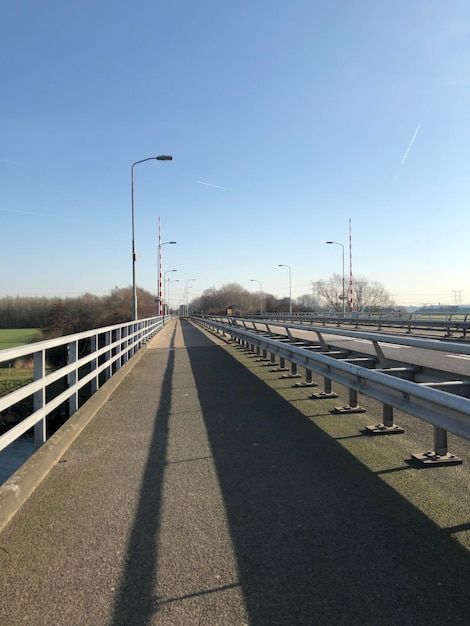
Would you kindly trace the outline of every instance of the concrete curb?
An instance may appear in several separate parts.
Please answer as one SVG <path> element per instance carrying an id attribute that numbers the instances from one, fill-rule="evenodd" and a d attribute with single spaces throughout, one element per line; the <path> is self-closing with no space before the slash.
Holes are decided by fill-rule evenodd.
<path id="1" fill-rule="evenodd" d="M 128 361 L 48 440 L 0 487 L 0 533 L 5 527 L 66 451 L 124 379 L 145 354 L 150 346 L 160 335 L 161 331 L 154 336 L 151 341 Z"/>

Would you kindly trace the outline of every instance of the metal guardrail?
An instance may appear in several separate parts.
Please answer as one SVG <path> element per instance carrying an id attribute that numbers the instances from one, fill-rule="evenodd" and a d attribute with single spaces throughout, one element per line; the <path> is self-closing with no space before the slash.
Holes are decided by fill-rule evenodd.
<path id="1" fill-rule="evenodd" d="M 347 329 L 327 328 L 324 326 L 319 326 L 289 323 L 283 323 L 279 321 L 267 321 L 248 318 L 218 317 L 214 316 L 211 318 L 200 318 L 203 319 L 210 319 L 237 327 L 241 325 L 248 330 L 256 330 L 256 325 L 265 327 L 270 334 L 272 328 L 277 328 L 284 329 L 287 335 L 289 335 L 289 329 L 294 330 L 306 331 L 314 333 L 318 336 L 321 343 L 323 335 L 327 334 L 342 337 L 353 337 L 356 339 L 363 339 L 372 342 L 374 345 L 385 342 L 389 344 L 393 344 L 442 352 L 465 355 L 470 355 L 470 343 L 452 343 L 447 341 L 443 342 L 432 340 L 428 338 L 413 336 L 384 335 L 367 331 L 362 331 Z M 193 317 L 192 320 L 197 320 L 197 317 Z"/>
<path id="2" fill-rule="evenodd" d="M 393 423 L 393 407 L 434 425 L 434 450 L 420 455 L 413 455 L 416 460 L 429 464 L 460 463 L 459 459 L 447 451 L 447 433 L 450 432 L 470 440 L 470 399 L 441 389 L 454 390 L 459 383 L 468 386 L 470 381 L 460 381 L 452 383 L 419 383 L 395 377 L 399 368 L 388 366 L 386 358 L 380 370 L 368 369 L 346 359 L 342 360 L 338 355 L 328 356 L 328 347 L 320 335 L 324 333 L 358 337 L 370 340 L 376 346 L 379 362 L 382 353 L 379 342 L 391 342 L 390 336 L 361 332 L 319 328 L 310 328 L 320 336 L 319 346 L 323 353 L 316 352 L 294 344 L 292 336 L 289 331 L 283 341 L 256 332 L 254 327 L 247 331 L 247 321 L 232 319 L 228 323 L 202 318 L 192 318 L 194 322 L 210 330 L 221 333 L 262 353 L 265 358 L 270 354 L 272 363 L 278 356 L 282 368 L 285 361 L 304 368 L 308 374 L 314 372 L 323 376 L 325 381 L 325 391 L 315 395 L 320 398 L 337 397 L 331 391 L 331 380 L 349 388 L 351 402 L 344 412 L 357 412 L 357 391 L 382 403 L 384 421 L 371 430 L 372 435 L 404 432 Z M 396 338 L 392 341 L 398 344 L 465 354 L 470 354 L 470 345 L 452 344 L 417 338 Z M 288 330 L 294 328 L 306 330 L 304 325 L 267 324 L 267 332 L 272 334 L 271 326 L 281 326 Z M 252 324 L 263 324 L 251 319 Z"/>
<path id="3" fill-rule="evenodd" d="M 88 394 L 93 394 L 115 373 L 146 343 L 163 327 L 164 318 L 160 316 L 116 325 L 110 326 L 0 351 L 0 363 L 13 362 L 17 359 L 27 357 L 33 360 L 33 381 L 0 398 L 0 413 L 26 400 L 32 401 L 33 408 L 30 414 L 0 437 L 0 452 L 30 429 L 34 427 L 34 443 L 36 449 L 44 443 L 47 436 L 46 421 L 51 412 L 68 402 L 68 417 L 72 416 L 79 407 L 79 392 L 87 386 Z M 48 353 L 52 350 L 62 350 L 66 358 L 66 364 L 47 374 Z M 58 380 L 65 384 L 65 389 L 50 399 L 48 391 Z"/>
<path id="4" fill-rule="evenodd" d="M 355 328 L 364 327 L 373 327 L 380 331 L 388 329 L 401 329 L 405 332 L 410 333 L 414 330 L 423 330 L 431 332 L 443 333 L 444 337 L 452 337 L 458 334 L 460 338 L 466 339 L 470 329 L 470 315 L 462 313 L 428 317 L 422 316 L 418 317 L 413 314 L 405 314 L 400 317 L 391 317 L 381 314 L 372 314 L 360 317 L 353 314 L 345 317 L 338 315 L 334 316 L 326 315 L 313 315 L 309 313 L 295 313 L 291 315 L 284 313 L 255 315 L 252 319 L 283 321 L 291 323 L 301 322 L 305 324 L 313 324 L 343 326 L 349 326 Z"/>

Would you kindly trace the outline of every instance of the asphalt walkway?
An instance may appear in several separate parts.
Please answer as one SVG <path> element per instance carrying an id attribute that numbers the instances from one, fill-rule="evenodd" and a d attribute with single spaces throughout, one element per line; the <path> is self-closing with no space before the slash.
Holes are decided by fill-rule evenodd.
<path id="1" fill-rule="evenodd" d="M 469 589 L 470 561 L 468 552 L 422 513 L 345 451 L 341 446 L 232 357 L 226 347 L 186 321 L 172 322 L 155 338 L 144 355 L 0 535 L 0 625 L 94 626 L 197 625 L 222 626 L 369 625 L 378 626 L 468 624 L 470 619 Z"/>

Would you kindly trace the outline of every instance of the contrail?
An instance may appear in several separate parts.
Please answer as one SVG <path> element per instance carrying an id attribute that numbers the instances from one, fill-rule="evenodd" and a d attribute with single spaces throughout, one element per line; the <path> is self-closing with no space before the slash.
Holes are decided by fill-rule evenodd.
<path id="1" fill-rule="evenodd" d="M 403 157 L 400 166 L 402 166 L 406 160 L 406 159 L 411 148 L 416 138 L 420 128 L 420 124 L 418 124 L 415 130 L 411 140 Z"/>
<path id="2" fill-rule="evenodd" d="M 234 189 L 226 187 L 213 184 L 201 181 L 195 181 L 199 184 L 209 186 L 216 188 L 227 190 L 234 191 Z"/>

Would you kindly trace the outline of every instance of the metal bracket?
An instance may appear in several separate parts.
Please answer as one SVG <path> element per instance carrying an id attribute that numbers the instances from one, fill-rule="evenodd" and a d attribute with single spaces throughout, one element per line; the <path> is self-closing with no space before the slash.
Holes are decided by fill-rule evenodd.
<path id="1" fill-rule="evenodd" d="M 461 465 L 463 460 L 453 454 L 447 453 L 443 455 L 439 455 L 434 451 L 430 451 L 420 454 L 412 454 L 412 460 L 416 462 L 424 467 L 440 466 L 449 465 Z"/>

